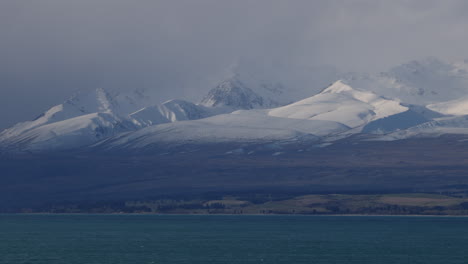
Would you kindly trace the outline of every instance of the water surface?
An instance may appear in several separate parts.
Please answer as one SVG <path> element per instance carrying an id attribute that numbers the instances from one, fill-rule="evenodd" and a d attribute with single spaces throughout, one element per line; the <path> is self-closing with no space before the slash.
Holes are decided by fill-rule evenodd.
<path id="1" fill-rule="evenodd" d="M 468 218 L 448 217 L 388 217 L 338 216 L 241 216 L 105 215 L 0 215 L 0 263 L 45 263 L 49 264 L 62 263 L 70 264 L 117 263 L 253 263 L 404 263 L 468 263 Z"/>

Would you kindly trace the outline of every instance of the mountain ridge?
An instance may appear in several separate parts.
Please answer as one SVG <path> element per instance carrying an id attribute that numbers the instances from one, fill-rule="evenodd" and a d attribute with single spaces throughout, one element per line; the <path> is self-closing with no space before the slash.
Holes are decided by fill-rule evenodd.
<path id="1" fill-rule="evenodd" d="M 143 132 L 156 133 L 151 144 L 160 140 L 209 142 L 210 138 L 214 141 L 254 142 L 258 141 L 306 140 L 331 142 L 340 133 L 342 138 L 361 133 L 375 140 L 395 140 L 430 134 L 431 128 L 438 133 L 467 134 L 468 123 L 464 122 L 463 116 L 468 115 L 467 98 L 461 95 L 468 93 L 468 67 L 466 61 L 457 63 L 445 63 L 433 57 L 417 61 L 413 61 L 393 68 L 387 72 L 374 75 L 362 74 L 346 74 L 323 89 L 312 88 L 317 92 L 300 100 L 286 103 L 287 86 L 281 84 L 273 85 L 265 81 L 243 80 L 242 74 L 235 74 L 216 85 L 198 104 L 176 99 L 157 104 L 146 94 L 139 90 L 122 93 L 109 92 L 104 89 L 97 89 L 88 93 L 80 93 L 61 104 L 53 107 L 34 120 L 20 123 L 0 133 L 0 149 L 24 151 L 44 151 L 79 148 L 104 144 L 108 138 L 125 136 L 138 135 L 144 138 Z M 248 83 L 256 85 L 248 87 Z"/>

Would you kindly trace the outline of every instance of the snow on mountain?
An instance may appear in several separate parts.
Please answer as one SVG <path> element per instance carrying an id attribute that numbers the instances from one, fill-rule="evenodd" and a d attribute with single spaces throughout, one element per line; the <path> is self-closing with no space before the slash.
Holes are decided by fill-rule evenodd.
<path id="1" fill-rule="evenodd" d="M 295 68 L 296 72 L 304 72 L 293 77 L 302 80 L 294 82 L 291 73 L 287 74 L 290 78 L 282 78 L 277 69 L 272 70 L 275 74 L 265 74 L 260 70 L 253 68 L 250 73 L 245 69 L 237 68 L 233 76 L 222 82 L 215 88 L 202 100 L 201 104 L 210 107 L 224 105 L 230 106 L 234 109 L 272 108 L 293 103 L 304 98 L 308 98 L 319 93 L 328 85 L 340 79 L 352 87 L 356 87 L 363 91 L 372 92 L 385 98 L 395 100 L 405 104 L 425 106 L 431 104 L 453 100 L 466 96 L 468 92 L 468 60 L 452 63 L 445 62 L 432 57 L 418 59 L 392 68 L 388 71 L 376 74 L 356 73 L 349 73 L 343 74 L 334 69 L 325 67 L 303 68 Z M 289 69 L 278 67 L 285 71 Z M 303 76 L 312 76 L 307 79 Z"/>
<path id="2" fill-rule="evenodd" d="M 254 62 L 250 62 L 237 67 L 221 82 L 214 88 L 209 91 L 208 95 L 201 100 L 200 104 L 209 107 L 217 107 L 222 106 L 229 107 L 234 110 L 246 109 L 271 108 L 287 105 L 302 99 L 315 95 L 335 81 L 339 79 L 340 74 L 336 68 L 328 66 L 313 66 L 283 65 L 274 64 L 270 65 L 258 65 Z"/>
<path id="3" fill-rule="evenodd" d="M 222 113 L 231 112 L 231 109 L 217 108 L 213 108 L 207 107 L 182 100 L 170 100 L 162 104 L 146 107 L 129 115 L 130 119 L 137 125 L 142 127 L 159 124 L 179 121 L 200 119 Z"/>
<path id="4" fill-rule="evenodd" d="M 151 98 L 142 92 L 137 90 L 129 93 L 116 93 L 112 94 L 103 89 L 97 89 L 93 91 L 78 93 L 63 103 L 53 107 L 35 119 L 30 121 L 19 123 L 11 128 L 7 129 L 0 133 L 0 141 L 1 141 L 7 138 L 16 136 L 43 125 L 61 121 L 76 117 L 93 113 L 108 112 L 124 116 L 129 113 L 137 110 L 151 103 Z"/>
<path id="5" fill-rule="evenodd" d="M 249 88 L 265 100 L 274 103 L 264 105 L 263 108 L 271 108 L 286 105 L 317 94 L 326 87 L 340 78 L 341 74 L 337 68 L 329 65 L 317 65 L 310 62 L 290 62 L 270 61 L 264 59 L 260 61 L 255 60 L 241 61 L 230 72 L 227 79 L 233 78 L 233 76 L 242 82 L 245 86 Z"/>
<path id="6" fill-rule="evenodd" d="M 150 98 L 141 92 L 136 91 L 128 93 L 116 93 L 112 94 L 102 89 L 98 89 L 88 93 L 80 93 L 63 103 L 52 108 L 34 120 L 17 124 L 11 128 L 4 131 L 0 134 L 0 147 L 4 149 L 27 150 L 35 151 L 40 148 L 49 149 L 70 149 L 92 144 L 107 137 L 112 136 L 118 133 L 132 131 L 147 126 L 184 120 L 198 119 L 218 114 L 233 111 L 222 107 L 210 108 L 181 100 L 171 100 L 159 105 L 146 106 L 151 104 Z"/>
<path id="7" fill-rule="evenodd" d="M 102 89 L 98 89 L 90 93 L 78 94 L 68 100 L 62 104 L 53 107 L 33 120 L 25 122 L 19 123 L 11 128 L 0 133 L 0 139 L 18 135 L 34 128 L 47 124 L 60 121 L 79 116 L 99 111 L 107 111 L 110 104 L 107 98 L 107 93 Z"/>
<path id="8" fill-rule="evenodd" d="M 122 93 L 100 89 L 86 93 L 79 93 L 62 104 L 53 107 L 34 120 L 18 124 L 0 133 L 0 147 L 20 150 L 69 149 L 91 145 L 112 137 L 106 144 L 145 146 L 161 142 L 223 142 L 234 141 L 244 142 L 327 138 L 331 140 L 359 133 L 379 134 L 378 138 L 385 140 L 440 133 L 465 133 L 468 129 L 468 123 L 465 117 L 468 113 L 468 61 L 448 63 L 432 58 L 414 61 L 393 68 L 387 72 L 376 74 L 363 74 L 349 73 L 325 88 L 324 84 L 336 79 L 337 72 L 326 68 L 322 73 L 318 67 L 295 76 L 290 74 L 289 78 L 280 78 L 281 72 L 274 74 L 263 74 L 259 71 L 248 72 L 239 70 L 214 88 L 197 104 L 182 100 L 171 100 L 158 105 L 143 91 L 136 90 Z M 302 77 L 309 75 L 316 77 L 307 79 Z"/>
<path id="9" fill-rule="evenodd" d="M 432 121 L 423 123 L 419 125 L 411 127 L 407 129 L 398 131 L 380 136 L 372 140 L 392 141 L 417 137 L 437 137 L 446 134 L 461 134 L 468 135 L 468 116 L 456 116 L 454 117 L 448 117 L 438 118 Z"/>
<path id="10" fill-rule="evenodd" d="M 371 92 L 367 92 L 354 89 L 342 81 L 337 81 L 317 95 L 297 102 L 289 105 L 273 109 L 267 113 L 271 116 L 297 119 L 318 120 L 325 120 L 338 122 L 353 128 L 364 125 L 369 122 L 375 120 L 403 112 L 409 109 L 403 106 L 397 101 L 385 99 Z"/>
<path id="11" fill-rule="evenodd" d="M 197 120 L 158 125 L 145 128 L 135 132 L 129 133 L 112 141 L 112 146 L 144 147 L 163 142 L 179 143 L 184 142 L 200 143 L 207 142 L 241 142 L 281 140 L 298 140 L 304 138 L 312 138 L 324 137 L 349 131 L 353 128 L 359 128 L 352 133 L 358 133 L 367 123 L 378 120 L 383 120 L 387 117 L 407 112 L 411 109 L 402 105 L 397 101 L 385 99 L 373 93 L 355 89 L 341 81 L 337 81 L 317 95 L 285 106 L 268 109 L 255 109 L 234 111 L 230 114 L 225 114 Z M 416 119 L 415 125 L 428 121 L 422 113 L 418 113 L 422 120 Z M 394 121 L 389 120 L 378 127 L 387 126 Z M 157 112 L 163 112 L 159 108 Z"/>
<path id="12" fill-rule="evenodd" d="M 68 118 L 91 113 L 104 112 L 111 112 L 117 115 L 125 115 L 140 109 L 146 106 L 153 104 L 152 98 L 143 91 L 141 90 L 135 90 L 128 92 L 122 92 L 110 91 L 101 88 L 88 92 L 80 92 L 69 99 L 62 104 L 64 113 L 68 113 L 65 119 Z M 56 118 L 52 121 L 61 121 Z"/>
<path id="13" fill-rule="evenodd" d="M 241 109 L 245 109 L 264 108 L 279 104 L 264 98 L 257 94 L 236 77 L 233 77 L 229 79 L 222 82 L 210 91 L 202 100 L 199 104 L 208 107 L 223 107 L 230 108 L 236 110 Z"/>
<path id="14" fill-rule="evenodd" d="M 2 142 L 3 145 L 11 148 L 15 151 L 32 151 L 57 150 L 77 148 L 89 145 L 110 136 L 126 131 L 135 129 L 135 126 L 130 122 L 121 119 L 109 112 L 104 113 L 96 113 L 88 114 L 36 127 L 14 137 L 5 138 Z"/>
<path id="15" fill-rule="evenodd" d="M 466 96 L 461 98 L 445 102 L 437 103 L 428 105 L 427 107 L 433 111 L 448 115 L 468 115 L 468 96 L 467 98 Z"/>
<path id="16" fill-rule="evenodd" d="M 422 106 L 409 105 L 407 111 L 392 115 L 379 119 L 370 122 L 364 126 L 361 132 L 363 133 L 376 134 L 383 134 L 397 131 L 406 129 L 428 122 L 432 121 L 433 119 L 442 117 L 442 115 L 436 112 L 434 112 Z"/>
<path id="17" fill-rule="evenodd" d="M 345 131 L 350 128 L 337 122 L 316 120 L 302 120 L 269 116 L 265 110 L 242 110 L 227 114 L 218 115 L 203 119 L 170 123 L 147 127 L 134 132 L 121 135 L 104 142 L 102 146 L 113 148 L 143 148 L 160 143 L 172 143 L 176 144 L 185 143 L 205 143 L 228 142 L 261 142 L 295 140 L 306 138 L 310 140 L 314 140 L 321 136 Z"/>
<path id="18" fill-rule="evenodd" d="M 78 93 L 63 103 L 53 107 L 34 120 L 20 123 L 0 133 L 0 145 L 4 148 L 14 148 L 17 150 L 33 150 L 42 147 L 45 149 L 65 149 L 78 147 L 93 143 L 103 138 L 123 131 L 134 130 L 137 126 L 128 121 L 128 113 L 133 112 L 147 105 L 151 104 L 151 98 L 141 91 L 137 90 L 125 93 L 109 92 L 103 89 L 97 89 L 93 91 Z"/>

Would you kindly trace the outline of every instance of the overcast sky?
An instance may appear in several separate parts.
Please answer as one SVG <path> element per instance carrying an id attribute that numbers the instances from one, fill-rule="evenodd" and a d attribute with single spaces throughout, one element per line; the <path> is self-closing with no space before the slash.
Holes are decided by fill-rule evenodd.
<path id="1" fill-rule="evenodd" d="M 427 56 L 434 56 L 447 60 L 468 58 L 468 1 L 462 0 L 295 0 L 147 0 L 0 0 L 0 129 L 31 118 L 66 99 L 75 91 L 99 88 L 148 88 L 158 94 L 161 101 L 172 98 L 197 99 L 225 74 L 228 69 L 241 60 L 260 64 L 276 62 L 301 65 L 333 65 L 344 71 L 380 71 L 397 64 Z"/>

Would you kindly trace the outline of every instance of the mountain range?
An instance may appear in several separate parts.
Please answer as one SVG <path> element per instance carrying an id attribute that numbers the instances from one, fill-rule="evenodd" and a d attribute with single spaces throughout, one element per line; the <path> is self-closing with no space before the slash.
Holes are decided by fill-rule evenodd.
<path id="1" fill-rule="evenodd" d="M 420 137 L 434 137 L 446 134 L 468 134 L 468 61 L 446 63 L 434 58 L 427 58 L 422 60 L 409 62 L 378 74 L 368 74 L 352 73 L 338 74 L 335 81 L 332 74 L 324 74 L 323 80 L 314 83 L 312 87 L 297 89 L 288 88 L 287 84 L 258 80 L 249 75 L 235 74 L 217 85 L 198 103 L 181 100 L 170 100 L 161 104 L 154 104 L 154 99 L 141 90 L 119 93 L 102 89 L 75 95 L 65 102 L 53 107 L 33 120 L 20 123 L 0 133 L 0 149 L 4 152 L 45 152 L 82 149 L 122 150 L 148 149 L 155 145 L 165 144 L 180 145 L 185 143 L 198 144 L 225 142 L 247 144 L 268 143 L 309 142 L 313 145 L 327 146 L 336 141 L 360 134 L 360 140 L 384 141 Z"/>
<path id="2" fill-rule="evenodd" d="M 329 68 L 312 70 L 309 84 L 295 85 L 280 78 L 271 79 L 240 71 L 222 80 L 197 103 L 181 100 L 170 100 L 160 104 L 145 90 L 131 90 L 123 92 L 101 89 L 80 93 L 46 111 L 33 120 L 19 123 L 0 133 L 0 212 L 18 212 L 28 208 L 39 211 L 57 207 L 68 208 L 68 204 L 94 204 L 98 202 L 131 201 L 173 198 L 195 200 L 202 195 L 229 195 L 279 197 L 294 195 L 343 193 L 349 194 L 402 193 L 442 193 L 457 197 L 468 196 L 468 135 L 468 61 L 445 63 L 433 57 L 407 63 L 378 74 L 338 73 Z"/>

